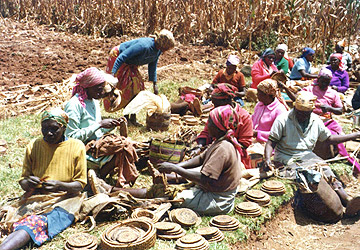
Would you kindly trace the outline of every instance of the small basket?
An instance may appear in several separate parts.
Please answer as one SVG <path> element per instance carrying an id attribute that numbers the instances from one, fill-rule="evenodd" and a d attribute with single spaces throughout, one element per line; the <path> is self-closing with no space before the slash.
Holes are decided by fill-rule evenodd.
<path id="1" fill-rule="evenodd" d="M 171 117 L 171 113 L 169 112 L 167 113 L 154 113 L 153 115 L 149 116 L 147 114 L 146 121 L 146 127 L 148 130 L 161 131 L 167 131 L 169 127 Z"/>

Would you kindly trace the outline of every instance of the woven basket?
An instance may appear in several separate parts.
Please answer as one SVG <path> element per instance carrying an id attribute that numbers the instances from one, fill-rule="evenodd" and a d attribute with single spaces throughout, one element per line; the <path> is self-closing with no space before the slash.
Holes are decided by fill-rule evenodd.
<path id="1" fill-rule="evenodd" d="M 149 116 L 147 114 L 146 121 L 146 127 L 148 130 L 161 131 L 167 131 L 169 127 L 170 122 L 171 114 L 170 112 L 166 113 L 154 113 L 153 115 Z"/>
<path id="2" fill-rule="evenodd" d="M 156 229 L 153 223 L 146 220 L 136 219 L 128 219 L 112 226 L 105 230 L 103 234 L 101 235 L 101 239 L 100 248 L 106 250 L 120 249 L 135 250 L 142 250 L 151 248 L 155 245 L 156 237 Z M 119 227 L 123 227 L 124 226 L 129 227 L 138 228 L 144 231 L 145 233 L 135 241 L 130 243 L 121 243 L 117 241 L 113 241 L 109 235 L 111 234 L 111 231 L 115 230 Z"/>

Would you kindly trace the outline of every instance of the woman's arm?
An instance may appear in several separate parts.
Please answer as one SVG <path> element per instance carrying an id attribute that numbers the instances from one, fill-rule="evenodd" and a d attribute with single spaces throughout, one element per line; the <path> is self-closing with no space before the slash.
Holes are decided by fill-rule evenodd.
<path id="1" fill-rule="evenodd" d="M 186 169 L 182 167 L 181 168 L 178 164 L 166 163 L 161 163 L 159 167 L 158 168 L 159 171 L 163 173 L 167 173 L 169 174 L 173 172 L 174 172 L 189 180 L 194 182 L 199 183 L 201 182 L 201 175 L 202 175 L 198 169 Z"/>
<path id="2" fill-rule="evenodd" d="M 313 79 L 318 77 L 318 76 L 314 74 L 306 73 L 307 72 L 303 69 L 299 70 L 299 72 L 303 78 L 308 78 Z"/>

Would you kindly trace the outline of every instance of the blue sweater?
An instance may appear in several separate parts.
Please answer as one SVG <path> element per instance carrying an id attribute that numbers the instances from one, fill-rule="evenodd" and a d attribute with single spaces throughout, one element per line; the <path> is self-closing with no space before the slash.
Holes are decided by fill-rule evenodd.
<path id="1" fill-rule="evenodd" d="M 148 69 L 149 81 L 157 82 L 157 76 L 156 71 L 158 59 L 161 53 L 161 50 L 156 49 L 154 39 L 152 38 L 139 38 L 137 39 L 131 40 L 120 44 L 119 51 L 119 55 L 116 60 L 112 70 L 112 72 L 114 75 L 124 62 L 125 63 L 131 65 L 143 65 L 148 64 Z"/>

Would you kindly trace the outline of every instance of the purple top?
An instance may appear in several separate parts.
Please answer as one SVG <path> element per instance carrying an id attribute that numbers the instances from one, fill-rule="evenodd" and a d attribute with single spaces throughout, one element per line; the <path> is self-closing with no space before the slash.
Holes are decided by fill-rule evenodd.
<path id="1" fill-rule="evenodd" d="M 331 65 L 330 65 L 325 68 L 329 69 L 332 72 L 333 76 L 330 83 L 330 86 L 337 86 L 338 88 L 338 92 L 344 93 L 349 87 L 349 76 L 346 70 L 343 71 L 339 69 L 335 71 L 331 68 Z"/>

